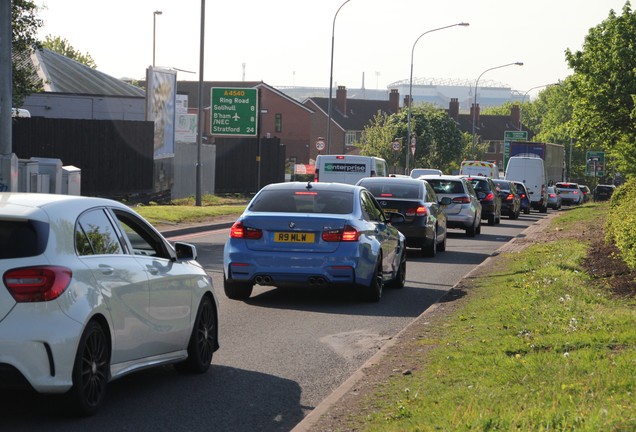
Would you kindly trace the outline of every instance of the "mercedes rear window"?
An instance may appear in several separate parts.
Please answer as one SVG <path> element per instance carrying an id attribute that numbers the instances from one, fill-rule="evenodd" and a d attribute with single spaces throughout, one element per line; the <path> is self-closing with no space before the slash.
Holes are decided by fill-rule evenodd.
<path id="1" fill-rule="evenodd" d="M 362 183 L 362 185 L 368 189 L 377 199 L 383 198 L 421 199 L 421 195 L 422 185 L 418 184 L 401 184 L 394 182 L 379 183 L 377 182 Z"/>
<path id="2" fill-rule="evenodd" d="M 310 190 L 277 189 L 273 190 L 263 190 L 254 200 L 248 209 L 253 212 L 275 212 L 308 213 L 349 214 L 353 212 L 353 192 L 349 192 L 326 190 Z"/>
<path id="3" fill-rule="evenodd" d="M 0 259 L 32 257 L 42 254 L 46 246 L 48 239 L 48 225 L 40 222 L 30 221 L 6 221 L 0 220 Z"/>

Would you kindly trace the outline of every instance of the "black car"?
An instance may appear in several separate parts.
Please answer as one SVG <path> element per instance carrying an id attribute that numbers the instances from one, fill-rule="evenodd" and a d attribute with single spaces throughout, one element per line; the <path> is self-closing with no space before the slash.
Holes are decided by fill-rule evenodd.
<path id="1" fill-rule="evenodd" d="M 489 225 L 494 225 L 500 223 L 501 219 L 501 199 L 497 191 L 497 187 L 491 178 L 479 176 L 464 176 L 469 181 L 470 181 L 482 205 L 482 219 L 487 219 Z"/>
<path id="2" fill-rule="evenodd" d="M 594 188 L 593 197 L 593 201 L 605 201 L 610 199 L 616 188 L 616 185 L 604 185 L 600 184 L 602 185 L 598 185 Z"/>
<path id="3" fill-rule="evenodd" d="M 506 213 L 510 219 L 516 219 L 519 217 L 521 210 L 521 202 L 520 197 L 516 190 L 516 188 L 512 181 L 495 179 L 497 180 L 493 180 L 498 189 L 502 204 L 502 213 Z"/>
<path id="4" fill-rule="evenodd" d="M 448 196 L 439 199 L 430 184 L 424 180 L 401 177 L 367 177 L 358 181 L 357 185 L 362 186 L 369 190 L 379 203 L 385 213 L 390 212 L 403 214 L 405 218 L 405 222 L 396 222 L 392 224 L 406 237 L 406 246 L 412 248 L 419 248 L 425 256 L 434 257 L 438 251 L 446 250 L 447 232 L 447 218 L 444 206 L 451 204 L 451 200 Z"/>

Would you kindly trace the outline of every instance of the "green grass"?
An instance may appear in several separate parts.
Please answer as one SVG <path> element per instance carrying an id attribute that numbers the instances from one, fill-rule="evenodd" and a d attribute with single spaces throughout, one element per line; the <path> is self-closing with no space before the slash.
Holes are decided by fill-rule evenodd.
<path id="1" fill-rule="evenodd" d="M 429 355 L 423 357 L 412 375 L 392 377 L 366 404 L 374 414 L 349 419 L 354 430 L 389 431 L 636 431 L 636 301 L 613 297 L 586 274 L 580 264 L 589 246 L 572 239 L 534 245 L 520 253 L 502 255 L 502 263 L 497 273 L 479 279 L 470 299 L 460 311 L 445 318 L 441 324 L 421 337 L 418 344 L 436 346 Z M 590 204 L 567 211 L 555 220 L 556 228 L 573 229 L 598 215 L 597 204 Z"/>
<path id="2" fill-rule="evenodd" d="M 172 201 L 171 205 L 162 205 L 152 204 L 135 206 L 134 209 L 152 224 L 167 224 L 188 223 L 202 221 L 214 217 L 226 215 L 233 215 L 242 213 L 249 201 L 249 197 L 239 196 L 220 197 L 213 195 L 203 195 L 201 201 L 202 206 L 196 206 L 195 198 L 191 197 Z"/>

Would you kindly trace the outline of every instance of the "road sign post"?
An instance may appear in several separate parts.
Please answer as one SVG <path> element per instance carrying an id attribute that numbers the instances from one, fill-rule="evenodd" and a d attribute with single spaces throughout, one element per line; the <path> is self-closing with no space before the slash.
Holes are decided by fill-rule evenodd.
<path id="1" fill-rule="evenodd" d="M 211 135 L 217 135 L 250 136 L 256 136 L 258 129 L 258 90 L 254 88 L 211 88 L 211 104 L 210 117 Z"/>
<path id="2" fill-rule="evenodd" d="M 586 176 L 599 177 L 605 177 L 605 152 L 601 151 L 586 151 Z"/>

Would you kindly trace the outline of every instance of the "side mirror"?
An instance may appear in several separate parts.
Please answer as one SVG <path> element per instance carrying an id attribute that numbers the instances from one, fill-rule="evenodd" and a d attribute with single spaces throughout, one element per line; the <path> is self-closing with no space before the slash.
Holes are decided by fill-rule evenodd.
<path id="1" fill-rule="evenodd" d="M 450 205 L 452 201 L 450 197 L 443 197 L 439 200 L 439 204 L 445 206 Z"/>
<path id="2" fill-rule="evenodd" d="M 406 220 L 404 215 L 400 213 L 392 212 L 385 212 L 386 220 L 387 222 L 391 224 L 396 223 L 404 223 Z"/>
<path id="3" fill-rule="evenodd" d="M 176 242 L 174 245 L 178 261 L 187 260 L 197 260 L 197 252 L 195 246 L 187 243 L 180 242 Z"/>

